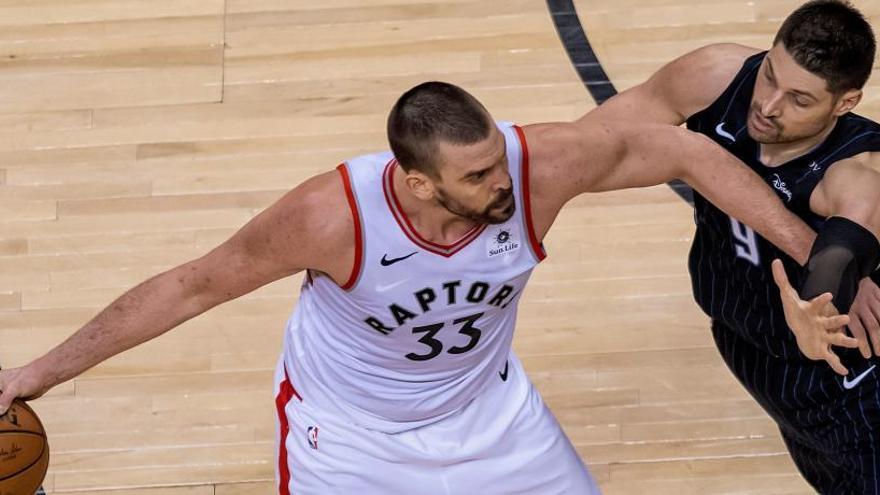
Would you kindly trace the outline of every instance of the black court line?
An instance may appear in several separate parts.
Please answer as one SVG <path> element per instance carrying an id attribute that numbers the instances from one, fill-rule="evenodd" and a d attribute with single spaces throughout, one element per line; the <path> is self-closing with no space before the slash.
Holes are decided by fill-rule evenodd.
<path id="1" fill-rule="evenodd" d="M 572 0 L 546 0 L 548 8 L 560 39 L 573 65 L 585 86 L 598 105 L 617 94 L 617 90 L 607 75 L 591 46 Z M 683 182 L 675 180 L 667 184 L 683 199 L 693 206 L 693 190 Z"/>

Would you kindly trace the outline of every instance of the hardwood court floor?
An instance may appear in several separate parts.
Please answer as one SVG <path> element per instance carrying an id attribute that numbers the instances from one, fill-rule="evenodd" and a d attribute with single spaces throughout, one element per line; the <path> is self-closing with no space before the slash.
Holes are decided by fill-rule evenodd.
<path id="1" fill-rule="evenodd" d="M 21 365 L 62 340 L 123 291 L 151 275 L 206 252 L 292 186 L 350 156 L 385 148 L 384 117 L 397 95 L 420 80 L 439 79 L 461 84 L 483 100 L 497 118 L 524 123 L 575 118 L 594 106 L 563 51 L 544 2 L 537 0 L 8 0 L 0 3 L 0 357 L 3 366 Z M 531 375 L 607 493 L 806 493 L 770 422 L 723 368 L 689 292 L 684 256 L 692 233 L 690 208 L 664 187 L 580 197 L 565 209 L 546 242 L 551 257 L 537 270 L 522 304 L 516 346 Z M 225 495 L 273 493 L 273 427 L 272 374 L 284 322 L 298 292 L 299 276 L 272 285 L 215 310 L 150 343 L 122 355 L 53 390 L 34 404 L 47 425 L 53 450 L 47 491 L 116 495 Z M 780 20 L 797 1 L 579 0 L 576 4 L 599 57 L 620 89 L 640 81 L 666 60 L 705 43 L 730 40 L 765 46 Z M 876 84 L 861 111 L 879 116 Z M 856 1 L 877 19 L 880 4 Z"/>

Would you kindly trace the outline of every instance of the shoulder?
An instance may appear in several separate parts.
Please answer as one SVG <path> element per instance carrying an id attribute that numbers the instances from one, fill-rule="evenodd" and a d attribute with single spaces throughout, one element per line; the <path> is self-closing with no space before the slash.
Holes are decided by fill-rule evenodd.
<path id="1" fill-rule="evenodd" d="M 618 94 L 583 117 L 588 120 L 618 119 L 679 125 L 695 114 L 709 106 L 720 97 L 742 68 L 745 61 L 751 56 L 760 53 L 759 49 L 733 44 L 713 44 L 694 50 L 664 65 L 646 81 Z"/>
<path id="2" fill-rule="evenodd" d="M 875 180 L 880 180 L 880 153 L 876 152 L 865 152 L 836 162 L 831 165 L 825 174 L 820 184 L 827 185 L 832 185 L 836 188 L 851 188 L 855 187 L 862 188 L 861 180 L 869 181 L 873 185 Z"/>
<path id="3" fill-rule="evenodd" d="M 685 54 L 667 65 L 686 76 L 696 76 L 702 83 L 710 82 L 718 84 L 725 84 L 730 82 L 741 69 L 744 63 L 748 58 L 761 52 L 759 49 L 742 45 L 729 43 L 707 45 Z"/>
<path id="4" fill-rule="evenodd" d="M 286 194 L 272 207 L 275 211 L 278 220 L 302 228 L 307 228 L 316 235 L 324 233 L 330 233 L 351 221 L 345 183 L 345 179 L 339 170 L 333 170 L 311 177 Z"/>
<path id="5" fill-rule="evenodd" d="M 753 47 L 731 43 L 719 43 L 704 46 L 682 56 L 677 60 L 693 65 L 694 69 L 707 70 L 716 76 L 727 75 L 732 76 L 739 71 L 746 59 L 763 51 Z"/>
<path id="6" fill-rule="evenodd" d="M 817 213 L 825 216 L 842 215 L 857 219 L 865 220 L 870 224 L 880 227 L 880 195 L 876 194 L 880 187 L 880 153 L 866 152 L 834 163 L 825 174 L 811 198 L 811 207 Z"/>
<path id="7" fill-rule="evenodd" d="M 758 49 L 736 44 L 726 43 L 705 46 L 684 55 L 666 65 L 660 70 L 645 84 L 652 94 L 659 97 L 666 95 L 679 103 L 680 112 L 684 119 L 708 106 L 721 96 L 740 71 L 748 58 L 761 52 Z"/>
<path id="8" fill-rule="evenodd" d="M 251 230 L 252 235 L 248 236 L 255 249 L 267 255 L 288 259 L 299 268 L 317 270 L 327 272 L 337 280 L 346 275 L 350 265 L 339 260 L 348 260 L 354 248 L 355 219 L 347 196 L 343 178 L 339 170 L 333 170 L 311 177 L 289 192 L 255 218 L 246 228 Z"/>

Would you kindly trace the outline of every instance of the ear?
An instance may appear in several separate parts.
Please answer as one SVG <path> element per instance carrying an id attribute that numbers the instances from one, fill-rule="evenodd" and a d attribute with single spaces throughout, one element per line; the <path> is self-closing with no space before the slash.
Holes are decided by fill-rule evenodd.
<path id="1" fill-rule="evenodd" d="M 413 195 L 422 200 L 431 200 L 434 196 L 435 190 L 434 181 L 424 173 L 415 170 L 411 170 L 405 174 L 404 182 Z"/>
<path id="2" fill-rule="evenodd" d="M 835 116 L 839 117 L 853 110 L 861 100 L 863 96 L 863 90 L 854 89 L 846 92 L 840 97 L 838 99 L 835 105 L 834 112 Z"/>

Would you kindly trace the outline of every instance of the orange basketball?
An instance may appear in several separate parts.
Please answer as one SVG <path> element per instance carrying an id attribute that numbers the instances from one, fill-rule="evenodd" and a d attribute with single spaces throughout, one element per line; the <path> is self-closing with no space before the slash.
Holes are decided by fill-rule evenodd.
<path id="1" fill-rule="evenodd" d="M 45 477 L 49 461 L 49 448 L 43 426 L 33 410 L 22 401 L 16 400 L 6 414 L 0 417 L 0 495 L 32 495 L 37 491 Z"/>

